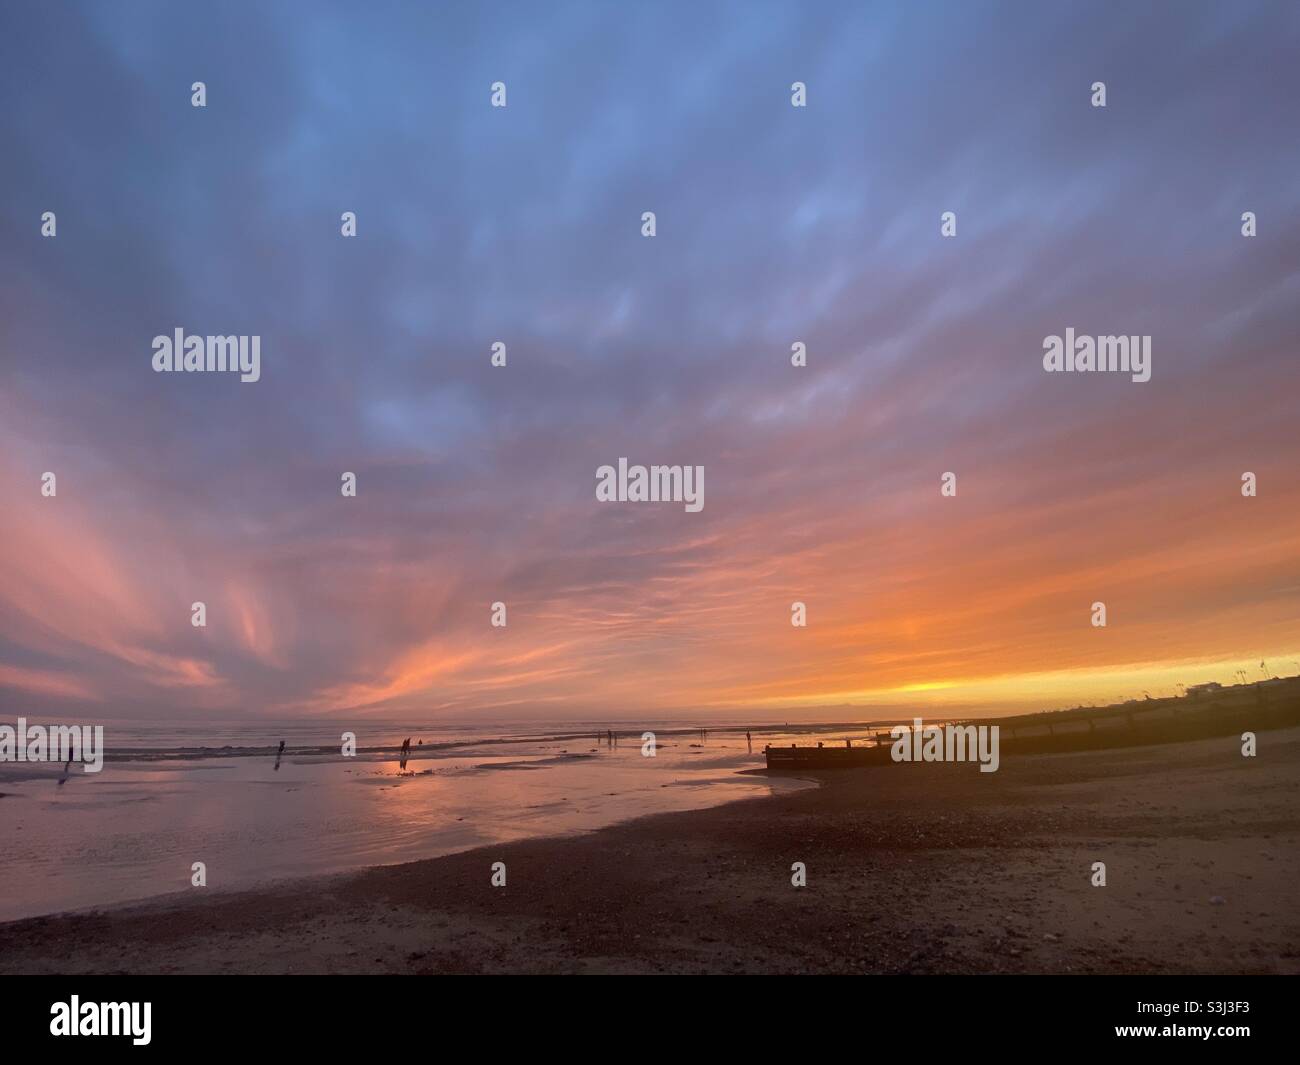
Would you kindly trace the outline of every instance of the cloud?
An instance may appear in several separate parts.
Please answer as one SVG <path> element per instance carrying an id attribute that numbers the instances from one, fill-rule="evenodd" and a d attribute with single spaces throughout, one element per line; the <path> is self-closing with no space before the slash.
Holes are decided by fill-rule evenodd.
<path id="1" fill-rule="evenodd" d="M 282 2 L 185 11 L 170 5 L 23 7 L 0 46 L 7 163 L 0 184 L 0 359 L 4 360 L 0 690 L 164 715 L 261 707 L 268 713 L 357 708 L 482 715 L 562 708 L 602 714 L 782 701 L 1283 645 L 1296 620 L 1294 366 L 1300 238 L 1295 139 L 1284 137 L 1300 19 L 1273 6 L 1156 5 L 1099 20 L 1091 7 L 669 4 L 630 13 L 599 5 L 310 5 Z M 625 454 L 634 461 L 705 464 L 709 489 L 702 515 L 594 503 L 594 469 Z M 1041 337 L 1065 329 L 1154 335 L 1152 383 L 1043 375 Z M 149 372 L 150 338 L 177 328 L 263 337 L 259 383 Z M 1124 621 L 1099 642 L 1075 625 L 1096 597 Z M 787 617 L 791 600 L 810 603 L 811 628 L 793 635 Z M 1243 469 L 1261 474 L 1261 498 L 1244 502 L 1235 487 Z M 488 628 L 488 603 L 510 603 L 509 630 Z M 487 107 L 489 84 L 508 81 L 509 108 Z M 36 219 L 57 210 L 60 236 L 42 241 Z M 809 83 L 809 108 L 789 107 L 791 81 Z M 38 496 L 44 470 L 60 474 L 58 500 Z M 941 211 L 958 212 L 958 238 L 939 238 Z M 1259 214 L 1260 237 L 1237 235 L 1244 209 Z M 193 600 L 208 602 L 208 630 L 188 625 Z M 959 473 L 958 499 L 939 498 L 938 477 Z M 357 211 L 359 237 L 339 237 L 341 211 Z M 192 81 L 208 83 L 209 107 L 188 106 Z M 1110 87 L 1105 111 L 1087 106 L 1096 79 Z M 339 497 L 342 471 L 358 473 L 358 498 Z M 653 242 L 638 235 L 642 210 L 660 219 Z M 809 367 L 789 366 L 793 341 L 808 344 Z M 508 344 L 507 369 L 487 363 L 495 340 Z"/>

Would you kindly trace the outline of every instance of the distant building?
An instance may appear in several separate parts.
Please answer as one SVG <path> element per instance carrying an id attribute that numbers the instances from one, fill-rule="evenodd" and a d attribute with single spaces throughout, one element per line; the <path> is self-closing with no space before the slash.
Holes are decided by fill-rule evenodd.
<path id="1" fill-rule="evenodd" d="M 1208 682 L 1206 683 L 1189 686 L 1187 689 L 1187 694 L 1192 697 L 1217 693 L 1223 690 L 1222 685 L 1217 682 Z"/>

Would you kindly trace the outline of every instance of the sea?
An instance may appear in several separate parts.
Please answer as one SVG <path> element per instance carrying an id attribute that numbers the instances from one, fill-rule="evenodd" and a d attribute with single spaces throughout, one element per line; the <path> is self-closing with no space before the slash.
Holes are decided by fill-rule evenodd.
<path id="1" fill-rule="evenodd" d="M 178 892 L 239 890 L 284 880 L 418 860 L 530 837 L 580 834 L 649 814 L 694 809 L 816 785 L 813 781 L 764 774 L 764 744 L 868 742 L 871 724 L 761 725 L 664 721 L 630 727 L 589 722 L 469 726 L 393 722 L 352 724 L 356 754 L 343 754 L 344 729 L 332 722 L 250 723 L 246 721 L 190 727 L 104 722 L 104 763 L 98 774 L 50 763 L 0 762 L 0 921 L 119 905 Z M 201 863 L 207 886 L 194 887 L 195 865 Z M 409 737 L 412 751 L 403 766 L 399 747 Z"/>

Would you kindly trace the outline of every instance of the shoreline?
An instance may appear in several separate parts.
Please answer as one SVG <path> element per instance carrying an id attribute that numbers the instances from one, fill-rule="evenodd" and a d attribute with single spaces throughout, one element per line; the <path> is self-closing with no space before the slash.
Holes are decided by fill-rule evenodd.
<path id="1" fill-rule="evenodd" d="M 1261 733 L 1258 757 L 1244 759 L 1232 737 L 1078 753 L 1008 755 L 998 773 L 980 775 L 975 766 L 934 763 L 790 774 L 822 786 L 682 812 L 651 814 L 578 835 L 532 838 L 424 860 L 199 896 L 184 892 L 101 910 L 23 919 L 1 925 L 0 973 L 237 972 L 1111 972 L 1300 973 L 1300 919 L 1293 904 L 1300 863 L 1300 727 Z M 492 862 L 506 862 L 507 886 L 491 887 Z M 791 864 L 806 863 L 807 887 L 791 886 Z M 1107 886 L 1089 884 L 1094 861 L 1107 864 Z"/>

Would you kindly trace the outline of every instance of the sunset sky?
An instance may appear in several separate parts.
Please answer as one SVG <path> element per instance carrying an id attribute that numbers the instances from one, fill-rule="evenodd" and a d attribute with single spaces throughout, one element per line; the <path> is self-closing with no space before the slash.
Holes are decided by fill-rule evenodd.
<path id="1" fill-rule="evenodd" d="M 0 27 L 0 715 L 200 721 L 207 715 L 387 714 L 460 720 L 859 715 L 875 707 L 1040 708 L 1171 691 L 1177 682 L 1300 672 L 1300 7 L 1282 4 L 389 4 L 274 3 L 216 5 L 203 16 L 168 4 L 4 4 Z M 151 340 L 175 330 L 261 336 L 262 378 L 153 373 Z M 1042 338 L 1066 331 L 1151 335 L 1153 378 L 1044 373 Z M 596 468 L 628 460 L 705 466 L 706 506 L 596 502 Z M 507 83 L 508 108 L 489 107 L 492 82 Z M 358 474 L 358 498 L 340 496 L 341 472 Z M 807 82 L 808 107 L 790 106 L 791 82 Z M 341 212 L 357 212 L 358 237 L 340 236 Z M 940 237 L 941 212 L 957 212 L 957 237 Z M 207 83 L 207 108 L 190 107 L 190 84 Z M 508 628 L 488 625 L 496 600 L 508 604 Z M 793 601 L 807 603 L 808 628 L 790 626 Z M 190 625 L 191 602 L 207 603 L 208 627 Z M 1258 498 L 1241 497 L 1242 472 L 1258 475 Z M 641 212 L 657 213 L 658 236 L 641 237 Z M 42 212 L 57 213 L 57 238 L 40 236 Z M 1093 601 L 1107 603 L 1107 628 L 1089 624 Z M 1107 83 L 1107 107 L 1090 106 L 1092 82 Z M 790 366 L 793 342 L 807 343 L 808 367 Z M 943 472 L 957 473 L 957 497 L 939 495 Z M 488 364 L 496 340 L 508 345 L 507 367 Z M 43 472 L 57 474 L 57 497 L 41 498 Z M 1257 213 L 1258 237 L 1240 235 L 1246 210 Z"/>

